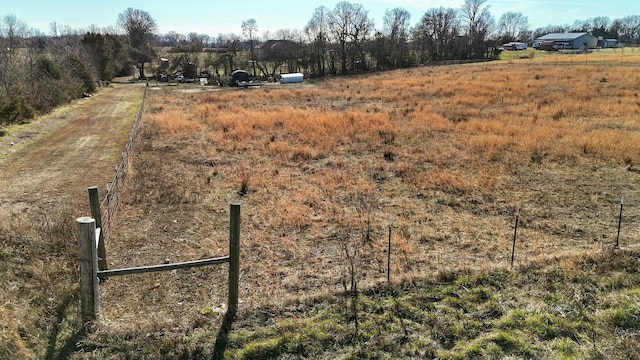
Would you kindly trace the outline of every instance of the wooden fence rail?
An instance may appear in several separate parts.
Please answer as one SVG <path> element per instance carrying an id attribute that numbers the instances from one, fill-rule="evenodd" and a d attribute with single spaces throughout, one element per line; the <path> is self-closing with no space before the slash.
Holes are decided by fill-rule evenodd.
<path id="1" fill-rule="evenodd" d="M 238 299 L 240 256 L 240 204 L 230 204 L 230 211 L 229 256 L 177 263 L 108 270 L 106 268 L 106 251 L 103 257 L 99 256 L 100 249 L 105 252 L 105 247 L 100 245 L 101 233 L 95 217 L 81 217 L 76 220 L 78 232 L 78 256 L 80 272 L 80 305 L 81 318 L 85 328 L 90 328 L 99 317 L 100 306 L 99 287 L 99 280 L 109 277 L 170 270 L 229 263 L 228 291 L 227 314 L 235 314 L 238 307 Z M 104 260 L 104 270 L 100 269 L 99 264 Z"/>
<path id="2" fill-rule="evenodd" d="M 224 263 L 228 263 L 230 259 L 229 255 L 222 257 L 177 263 L 146 266 L 127 268 L 112 270 L 97 271 L 97 275 L 99 279 L 104 279 L 109 277 L 143 273 L 163 271 L 168 271 L 177 269 L 181 269 L 204 266 Z"/>

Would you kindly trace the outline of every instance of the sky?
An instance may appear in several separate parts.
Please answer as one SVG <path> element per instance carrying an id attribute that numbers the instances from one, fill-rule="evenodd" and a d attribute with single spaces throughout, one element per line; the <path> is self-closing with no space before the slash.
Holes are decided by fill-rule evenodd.
<path id="1" fill-rule="evenodd" d="M 220 34 L 232 33 L 241 34 L 241 22 L 252 18 L 256 20 L 259 37 L 267 31 L 272 34 L 281 29 L 303 29 L 311 18 L 316 8 L 322 6 L 332 9 L 338 0 L 194 0 L 176 1 L 154 0 L 0 0 L 0 18 L 12 13 L 30 28 L 35 28 L 46 34 L 50 34 L 50 24 L 67 25 L 73 29 L 86 30 L 93 24 L 99 28 L 115 27 L 118 15 L 129 7 L 147 11 L 158 25 L 158 33 L 163 34 L 173 31 L 183 34 L 194 32 L 214 37 Z M 612 20 L 630 15 L 640 15 L 640 0 L 628 0 L 605 1 L 601 0 L 487 0 L 486 4 L 497 21 L 504 12 L 519 12 L 528 17 L 532 29 L 548 25 L 572 24 L 576 20 L 584 20 L 599 16 L 607 16 Z M 442 7 L 460 8 L 465 0 L 364 0 L 348 2 L 362 4 L 378 29 L 382 29 L 384 12 L 401 6 L 410 12 L 412 26 L 416 24 L 428 9 Z"/>

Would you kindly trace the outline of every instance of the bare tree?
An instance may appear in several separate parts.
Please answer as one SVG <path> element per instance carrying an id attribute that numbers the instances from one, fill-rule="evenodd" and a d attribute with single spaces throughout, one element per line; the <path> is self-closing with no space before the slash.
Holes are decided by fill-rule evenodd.
<path id="1" fill-rule="evenodd" d="M 27 35 L 27 25 L 12 14 L 7 14 L 0 21 L 0 94 L 9 97 L 13 96 L 18 87 L 21 78 L 24 78 L 23 69 L 20 65 L 21 58 L 19 49 L 24 46 Z"/>
<path id="2" fill-rule="evenodd" d="M 600 17 L 595 17 L 590 19 L 591 27 L 593 31 L 597 30 L 601 30 L 603 31 L 609 29 L 611 26 L 612 22 L 609 17 L 605 16 L 598 16 Z"/>
<path id="3" fill-rule="evenodd" d="M 537 39 L 545 35 L 552 33 L 563 33 L 567 31 L 567 27 L 560 25 L 548 25 L 544 27 L 536 28 L 532 33 L 532 39 Z"/>
<path id="4" fill-rule="evenodd" d="M 154 34 L 157 29 L 156 23 L 149 13 L 138 9 L 128 8 L 118 15 L 117 23 L 123 29 L 129 40 L 130 52 L 131 59 L 139 71 L 139 75 L 140 79 L 145 78 L 144 71 L 145 63 L 150 62 L 155 55 L 153 44 Z"/>
<path id="5" fill-rule="evenodd" d="M 216 46 L 222 49 L 222 52 L 219 57 L 214 63 L 215 72 L 220 77 L 219 70 L 222 66 L 224 75 L 228 75 L 231 71 L 235 70 L 235 64 L 234 60 L 239 48 L 241 37 L 237 34 L 233 33 L 225 34 L 220 33 L 216 39 Z"/>
<path id="6" fill-rule="evenodd" d="M 209 46 L 210 36 L 206 34 L 199 34 L 199 37 L 201 41 L 202 42 L 204 47 L 208 47 Z"/>
<path id="7" fill-rule="evenodd" d="M 169 31 L 164 37 L 166 40 L 168 46 L 172 46 L 173 47 L 179 45 L 179 41 L 183 38 L 184 38 L 184 35 L 179 34 L 175 31 Z"/>
<path id="8" fill-rule="evenodd" d="M 529 30 L 529 23 L 528 18 L 519 12 L 506 12 L 501 16 L 498 24 L 501 34 L 501 36 L 505 42 L 511 41 L 520 40 L 526 35 Z"/>
<path id="9" fill-rule="evenodd" d="M 7 43 L 6 44 L 9 49 L 16 48 L 22 46 L 24 41 L 27 34 L 27 24 L 20 20 L 13 14 L 9 14 L 4 16 L 2 23 L 2 36 L 6 39 Z"/>
<path id="10" fill-rule="evenodd" d="M 589 20 L 575 20 L 570 29 L 573 32 L 587 32 L 591 29 L 591 25 Z"/>
<path id="11" fill-rule="evenodd" d="M 612 27 L 617 30 L 618 36 L 620 41 L 629 44 L 638 44 L 638 40 L 640 39 L 640 15 L 630 15 L 623 18 L 617 19 L 613 22 Z"/>
<path id="12" fill-rule="evenodd" d="M 254 48 L 254 44 L 253 42 L 255 34 L 258 30 L 257 23 L 255 19 L 252 18 L 242 22 L 242 29 L 243 35 L 249 39 L 250 45 L 250 53 L 251 59 L 253 66 L 253 76 L 256 77 L 255 55 Z"/>
<path id="13" fill-rule="evenodd" d="M 342 1 L 336 4 L 334 10 L 330 13 L 329 20 L 329 28 L 335 40 L 338 44 L 341 58 L 341 69 L 343 74 L 347 74 L 347 60 L 349 59 L 351 63 L 351 69 L 354 70 L 356 62 L 364 62 L 364 42 L 368 37 L 373 28 L 373 22 L 369 19 L 367 10 L 360 4 L 354 4 Z"/>
<path id="14" fill-rule="evenodd" d="M 466 26 L 465 30 L 468 43 L 466 57 L 473 58 L 479 58 L 483 57 L 486 51 L 486 41 L 493 29 L 495 21 L 489 10 L 489 5 L 485 6 L 486 0 L 465 0 L 460 10 L 460 16 L 462 21 Z"/>
<path id="15" fill-rule="evenodd" d="M 411 15 L 405 8 L 395 8 L 390 11 L 386 11 L 383 20 L 383 33 L 388 41 L 389 47 L 389 56 L 394 68 L 402 67 L 407 65 L 406 60 L 408 49 L 407 45 L 409 33 Z"/>
<path id="16" fill-rule="evenodd" d="M 287 28 L 285 29 L 279 29 L 275 32 L 274 37 L 275 39 L 280 40 L 286 40 L 298 42 L 302 42 L 304 38 L 303 34 L 300 30 L 296 29 Z"/>
<path id="17" fill-rule="evenodd" d="M 187 35 L 191 50 L 194 52 L 200 52 L 203 50 L 204 46 L 204 40 L 203 36 L 195 32 L 192 32 Z"/>
<path id="18" fill-rule="evenodd" d="M 414 30 L 414 37 L 423 54 L 423 60 L 429 59 L 432 60 L 443 60 L 455 58 L 457 54 L 457 42 L 460 31 L 460 25 L 454 8 L 442 8 L 428 10 Z"/>
<path id="19" fill-rule="evenodd" d="M 54 21 L 50 23 L 49 24 L 49 30 L 50 34 L 52 37 L 56 37 L 59 36 L 60 31 L 59 27 L 61 26 L 56 22 Z"/>
<path id="20" fill-rule="evenodd" d="M 325 76 L 325 70 L 326 56 L 328 49 L 329 23 L 329 9 L 321 5 L 320 7 L 316 8 L 312 18 L 306 26 L 304 31 L 310 39 L 311 45 L 311 51 L 317 74 L 321 76 Z"/>
<path id="21" fill-rule="evenodd" d="M 304 61 L 305 47 L 301 42 L 300 34 L 294 32 L 290 34 L 289 39 L 284 39 L 268 40 L 263 43 L 258 54 L 256 64 L 264 76 L 269 77 L 275 77 L 276 73 L 280 69 L 283 64 L 286 64 L 288 72 L 294 72 L 299 71 L 300 64 Z"/>

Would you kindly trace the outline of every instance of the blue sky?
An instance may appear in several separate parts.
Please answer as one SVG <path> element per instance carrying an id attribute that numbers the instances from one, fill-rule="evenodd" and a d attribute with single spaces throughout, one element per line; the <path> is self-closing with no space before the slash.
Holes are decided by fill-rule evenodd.
<path id="1" fill-rule="evenodd" d="M 49 33 L 49 24 L 54 22 L 77 29 L 85 29 L 92 25 L 100 27 L 115 26 L 118 14 L 129 7 L 145 10 L 156 20 L 161 34 L 171 31 L 186 34 L 193 32 L 216 36 L 220 33 L 241 33 L 241 22 L 254 17 L 258 26 L 259 36 L 266 31 L 273 33 L 279 29 L 303 29 L 318 6 L 325 6 L 331 9 L 339 1 L 333 0 L 195 0 L 178 1 L 144 0 L 0 0 L 0 16 L 12 14 L 32 28 L 36 28 L 45 33 Z M 634 0 L 601 1 L 597 0 L 486 0 L 492 14 L 498 20 L 503 13 L 510 11 L 519 12 L 528 17 L 532 29 L 551 24 L 555 25 L 570 24 L 577 20 L 582 20 L 598 16 L 608 16 L 611 20 L 629 15 L 640 15 L 640 1 Z M 441 6 L 459 8 L 465 0 L 365 0 L 349 2 L 362 4 L 367 9 L 377 28 L 381 28 L 385 11 L 398 7 L 403 7 L 411 13 L 411 24 L 415 26 L 427 9 Z"/>

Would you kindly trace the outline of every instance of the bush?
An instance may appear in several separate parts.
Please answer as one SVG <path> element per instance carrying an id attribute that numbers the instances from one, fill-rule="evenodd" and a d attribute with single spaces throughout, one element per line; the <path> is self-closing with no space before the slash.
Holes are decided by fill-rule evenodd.
<path id="1" fill-rule="evenodd" d="M 42 55 L 37 58 L 36 63 L 36 68 L 42 75 L 52 79 L 58 80 L 62 79 L 63 74 L 60 68 L 54 62 L 48 55 Z"/>
<path id="2" fill-rule="evenodd" d="M 93 75 L 85 63 L 75 53 L 70 55 L 65 58 L 65 67 L 71 79 L 78 83 L 78 86 L 74 86 L 75 90 L 71 95 L 73 97 L 82 97 L 84 93 L 92 93 L 96 91 L 96 81 Z"/>
<path id="3" fill-rule="evenodd" d="M 16 94 L 0 104 L 0 122 L 7 124 L 12 124 L 25 121 L 33 118 L 35 114 L 33 107 L 26 101 L 21 91 Z"/>

